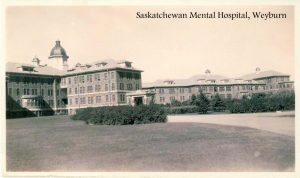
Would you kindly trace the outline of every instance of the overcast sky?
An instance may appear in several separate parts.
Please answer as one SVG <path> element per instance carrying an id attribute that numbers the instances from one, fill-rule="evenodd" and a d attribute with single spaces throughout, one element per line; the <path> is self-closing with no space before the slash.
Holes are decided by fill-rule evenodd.
<path id="1" fill-rule="evenodd" d="M 174 78 L 186 78 L 199 74 L 203 74 L 206 69 L 210 69 L 212 73 L 224 75 L 230 77 L 237 77 L 254 71 L 257 66 L 264 70 L 274 70 L 289 74 L 294 78 L 294 15 L 293 8 L 288 6 L 270 7 L 251 6 L 247 7 L 227 6 L 217 6 L 211 7 L 207 6 L 189 7 L 172 6 L 156 7 L 132 7 L 128 6 L 118 7 L 87 6 L 83 7 L 43 7 L 8 7 L 6 14 L 6 61 L 30 63 L 35 54 L 43 63 L 47 63 L 48 57 L 58 38 L 70 57 L 68 63 L 72 66 L 78 62 L 83 63 L 90 63 L 97 60 L 108 59 L 126 59 L 132 61 L 134 66 L 143 70 L 142 78 L 143 82 L 151 82 L 159 79 Z M 138 19 L 135 14 L 139 12 L 157 12 L 180 13 L 193 11 L 204 12 L 222 11 L 235 13 L 249 11 L 274 12 L 287 13 L 287 19 L 253 20 L 201 19 Z"/>

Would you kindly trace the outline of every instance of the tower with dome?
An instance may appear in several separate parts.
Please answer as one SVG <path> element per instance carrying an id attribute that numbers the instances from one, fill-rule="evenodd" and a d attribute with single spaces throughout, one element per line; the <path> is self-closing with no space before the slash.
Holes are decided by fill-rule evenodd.
<path id="1" fill-rule="evenodd" d="M 50 56 L 48 57 L 49 61 L 47 62 L 49 66 L 62 70 L 67 71 L 68 69 L 68 60 L 69 56 L 67 55 L 66 51 L 61 45 L 59 40 L 57 40 L 55 45 L 52 49 L 50 53 Z"/>

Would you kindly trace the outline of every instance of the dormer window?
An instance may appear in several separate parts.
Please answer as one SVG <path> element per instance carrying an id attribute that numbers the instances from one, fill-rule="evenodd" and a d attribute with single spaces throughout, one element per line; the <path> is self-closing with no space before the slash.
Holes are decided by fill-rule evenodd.
<path id="1" fill-rule="evenodd" d="M 163 84 L 170 85 L 174 84 L 176 83 L 172 80 L 167 80 L 163 82 L 165 83 Z"/>
<path id="2" fill-rule="evenodd" d="M 127 68 L 131 68 L 133 66 L 131 64 L 133 63 L 129 61 L 122 61 L 118 63 L 121 67 Z"/>
<path id="3" fill-rule="evenodd" d="M 206 83 L 215 83 L 215 80 L 207 80 Z"/>
<path id="4" fill-rule="evenodd" d="M 204 83 L 205 81 L 205 79 L 198 79 L 197 82 L 200 83 Z"/>
<path id="5" fill-rule="evenodd" d="M 102 62 L 94 64 L 97 66 L 95 67 L 103 67 L 108 64 L 105 62 Z"/>
<path id="6" fill-rule="evenodd" d="M 27 66 L 23 65 L 19 67 L 18 68 L 23 71 L 34 72 L 34 66 Z"/>

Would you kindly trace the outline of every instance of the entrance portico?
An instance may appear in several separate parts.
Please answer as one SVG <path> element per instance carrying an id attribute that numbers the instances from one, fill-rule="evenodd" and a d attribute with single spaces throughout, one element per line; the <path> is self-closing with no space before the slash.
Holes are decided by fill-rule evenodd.
<path id="1" fill-rule="evenodd" d="M 154 101 L 154 97 L 155 93 L 153 92 L 144 91 L 140 90 L 136 90 L 138 91 L 131 92 L 126 94 L 127 104 L 133 106 L 144 104 L 144 105 L 148 105 L 152 102 Z"/>

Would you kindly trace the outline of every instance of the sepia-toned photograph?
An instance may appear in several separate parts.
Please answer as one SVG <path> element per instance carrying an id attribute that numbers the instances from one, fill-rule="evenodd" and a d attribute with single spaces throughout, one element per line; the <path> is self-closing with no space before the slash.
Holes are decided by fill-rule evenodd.
<path id="1" fill-rule="evenodd" d="M 83 6 L 6 6 L 5 11 L 5 85 L 6 120 L 5 173 L 21 172 L 295 172 L 295 47 L 295 27 L 294 6 L 278 5 L 213 5 L 119 6 Z"/>

